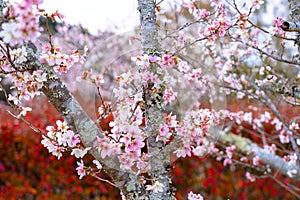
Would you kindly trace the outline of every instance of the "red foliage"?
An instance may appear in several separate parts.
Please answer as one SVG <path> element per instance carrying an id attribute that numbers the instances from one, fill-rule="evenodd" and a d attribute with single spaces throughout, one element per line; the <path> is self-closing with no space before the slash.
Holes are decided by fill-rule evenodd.
<path id="1" fill-rule="evenodd" d="M 111 111 L 105 118 L 100 121 L 100 126 L 102 130 L 102 131 L 106 131 L 110 132 L 112 128 L 113 127 L 108 126 L 110 125 L 108 124 L 114 120 L 114 117 Z"/>
<path id="2" fill-rule="evenodd" d="M 202 158 L 193 157 L 190 159 L 179 159 L 174 164 L 175 168 L 172 170 L 174 186 L 178 189 L 176 195 L 177 199 L 186 199 L 186 195 L 191 191 L 202 194 L 205 199 L 241 199 L 239 200 L 254 199 L 260 200 L 267 199 L 297 199 L 294 195 L 290 193 L 278 184 L 277 182 L 270 178 L 264 178 L 258 179 L 253 183 L 246 179 L 245 174 L 248 169 L 244 166 L 230 166 L 224 167 L 222 162 L 217 161 L 213 158 L 207 156 Z M 233 99 L 229 99 L 227 103 L 227 109 L 233 112 L 243 111 L 247 112 L 252 110 L 254 118 L 267 111 L 272 112 L 264 107 L 256 104 L 259 108 L 257 111 L 253 112 L 253 110 L 249 108 L 250 103 L 246 101 L 237 101 Z M 259 137 L 253 129 L 251 124 L 247 124 L 243 123 L 242 125 L 234 125 L 232 128 L 232 132 L 250 139 L 257 144 L 261 144 L 261 137 Z M 286 118 L 294 119 L 293 118 L 299 115 L 299 108 L 287 104 L 279 107 L 281 113 L 284 113 Z M 276 178 L 286 185 L 292 183 L 300 188 L 300 184 L 294 182 L 290 179 L 279 174 L 276 174 Z M 278 135 L 274 130 L 274 126 L 270 124 L 264 124 L 265 131 L 272 136 L 273 132 Z M 248 129 L 248 132 L 243 131 L 244 128 Z"/>
<path id="3" fill-rule="evenodd" d="M 49 154 L 46 148 L 41 145 L 41 136 L 34 132 L 24 123 L 12 117 L 5 111 L 7 107 L 1 106 L 0 111 L 0 199 L 74 199 L 121 199 L 118 190 L 107 184 L 99 181 L 92 177 L 88 176 L 79 181 L 75 168 L 77 167 L 75 158 L 66 153 L 60 160 Z M 295 199 L 294 196 L 286 191 L 271 179 L 258 179 L 254 184 L 245 179 L 245 168 L 230 166 L 224 168 L 221 162 L 217 162 L 214 158 L 205 157 L 200 159 L 194 157 L 189 159 L 179 159 L 173 164 L 176 168 L 169 170 L 173 177 L 173 183 L 176 190 L 176 197 L 180 200 L 186 199 L 187 194 L 191 191 L 202 194 L 207 199 L 223 199 L 227 198 L 234 199 Z M 43 129 L 48 125 L 53 125 L 60 116 L 45 100 L 40 100 L 31 107 L 39 107 L 25 117 L 38 128 Z M 288 180 L 277 175 L 283 182 L 287 182 Z M 104 174 L 100 176 L 107 178 Z"/>
<path id="4" fill-rule="evenodd" d="M 41 145 L 41 136 L 33 131 L 24 123 L 10 116 L 6 111 L 7 108 L 1 105 L 0 110 L 0 199 L 57 199 L 61 200 L 68 199 L 121 199 L 118 190 L 110 185 L 99 181 L 92 177 L 88 176 L 79 181 L 75 168 L 77 167 L 76 158 L 67 153 L 59 160 L 55 157 L 49 154 L 46 148 Z M 43 130 L 48 125 L 54 125 L 56 120 L 60 118 L 59 114 L 48 104 L 46 100 L 39 100 L 33 107 L 39 107 L 38 109 L 34 109 L 33 113 L 28 113 L 26 119 L 37 127 Z M 106 175 L 102 174 L 101 178 L 108 178 Z"/>
<path id="5" fill-rule="evenodd" d="M 285 190 L 270 178 L 259 179 L 252 183 L 245 178 L 245 169 L 240 167 L 223 167 L 222 163 L 215 161 L 215 159 L 206 157 L 200 158 L 193 157 L 189 159 L 180 159 L 174 163 L 175 168 L 171 172 L 173 176 L 173 181 L 174 185 L 177 190 L 176 197 L 179 200 L 184 200 L 189 192 L 200 193 L 206 199 L 237 199 L 241 200 L 254 199 L 258 200 L 271 199 L 298 199 L 294 196 Z M 290 180 L 280 177 L 278 174 L 277 178 L 281 179 L 284 183 Z"/>

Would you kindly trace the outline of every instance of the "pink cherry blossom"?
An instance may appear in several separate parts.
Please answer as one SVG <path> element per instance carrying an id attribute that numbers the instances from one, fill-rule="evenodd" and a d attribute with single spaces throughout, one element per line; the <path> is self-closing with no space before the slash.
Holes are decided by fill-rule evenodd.
<path id="1" fill-rule="evenodd" d="M 71 154 L 72 155 L 73 155 L 77 158 L 83 158 L 91 148 L 92 147 L 89 147 L 84 149 L 78 148 L 73 148 Z"/>
<path id="2" fill-rule="evenodd" d="M 72 130 L 68 130 L 65 132 L 64 133 L 62 137 L 65 142 L 66 145 L 70 147 L 74 147 L 79 143 L 80 143 L 79 135 L 74 133 Z"/>
<path id="3" fill-rule="evenodd" d="M 62 131 L 63 132 L 67 131 L 68 127 L 69 128 L 66 122 L 67 121 L 63 121 L 63 123 L 61 120 L 57 120 L 56 123 L 58 131 Z"/>
<path id="4" fill-rule="evenodd" d="M 102 169 L 102 167 L 101 163 L 97 160 L 93 160 L 92 162 L 96 165 L 97 169 L 100 170 Z"/>
<path id="5" fill-rule="evenodd" d="M 0 33 L 0 37 L 2 37 L 4 42 L 11 45 L 12 46 L 21 42 L 22 40 L 22 34 L 20 30 L 18 30 L 18 24 L 14 22 L 10 22 L 12 23 L 3 23 L 2 25 L 2 29 L 3 29 Z"/>
<path id="6" fill-rule="evenodd" d="M 232 160 L 229 158 L 225 158 L 223 162 L 223 165 L 226 166 L 230 164 L 232 164 Z"/>
<path id="7" fill-rule="evenodd" d="M 274 30 L 274 34 L 278 34 L 281 35 L 285 34 L 285 32 L 281 27 L 282 23 L 286 21 L 287 20 L 282 19 L 284 18 L 279 17 L 275 19 L 274 18 L 273 22 L 275 26 Z"/>
<path id="8" fill-rule="evenodd" d="M 203 200 L 205 199 L 201 196 L 203 195 L 197 194 L 195 194 L 191 191 L 188 195 L 188 200 Z"/>
<path id="9" fill-rule="evenodd" d="M 156 141 L 161 141 L 165 143 L 167 142 L 172 135 L 172 133 L 170 131 L 169 127 L 165 124 L 164 124 L 160 126 L 159 132 L 156 138 Z"/>
<path id="10" fill-rule="evenodd" d="M 255 166 L 259 165 L 259 162 L 260 160 L 258 156 L 253 157 L 253 161 L 252 159 L 253 162 L 254 167 Z"/>
<path id="11" fill-rule="evenodd" d="M 153 185 L 146 185 L 146 190 L 150 191 L 148 190 L 150 190 L 155 193 L 162 192 L 163 192 L 165 186 L 161 183 L 157 181 L 155 181 Z"/>
<path id="12" fill-rule="evenodd" d="M 84 169 L 84 164 L 82 159 L 80 162 L 77 162 L 78 167 L 76 168 L 77 172 L 78 176 L 79 174 L 79 179 L 82 179 L 85 175 L 86 177 L 86 173 Z"/>
<path id="13" fill-rule="evenodd" d="M 180 149 L 175 150 L 174 152 L 178 158 L 183 157 L 183 158 L 187 156 L 191 156 L 191 151 L 190 147 L 186 147 L 188 146 L 185 147 Z"/>
<path id="14" fill-rule="evenodd" d="M 173 90 L 172 88 L 168 88 L 168 89 L 164 91 L 163 96 L 164 103 L 166 104 L 170 103 L 175 100 L 175 99 L 177 95 L 177 93 L 173 91 Z"/>
<path id="15" fill-rule="evenodd" d="M 162 58 L 158 63 L 163 67 L 173 67 L 178 64 L 178 57 L 169 55 L 165 54 L 167 55 L 163 55 Z"/>
<path id="16" fill-rule="evenodd" d="M 142 140 L 138 139 L 134 139 L 132 140 L 127 144 L 125 148 L 125 152 L 140 152 L 141 148 L 142 148 L 146 145 L 145 144 Z"/>
<path id="17" fill-rule="evenodd" d="M 112 154 L 114 150 L 114 148 L 117 148 L 108 140 L 110 139 L 104 138 L 100 138 L 98 137 L 96 141 L 94 143 L 94 148 L 95 146 L 100 153 L 101 153 L 101 157 L 104 158 L 107 156 Z"/>
<path id="18" fill-rule="evenodd" d="M 252 182 L 253 182 L 257 179 L 253 176 L 248 172 L 246 172 L 246 178 Z"/>
<path id="19" fill-rule="evenodd" d="M 256 9 L 260 9 L 261 5 L 265 4 L 264 3 L 264 0 L 254 0 L 253 3 L 253 8 Z"/>
<path id="20" fill-rule="evenodd" d="M 20 112 L 18 116 L 17 114 L 17 118 L 22 117 L 20 116 L 24 116 L 28 113 L 26 112 L 32 111 L 32 108 L 28 107 L 21 107 L 21 112 Z"/>

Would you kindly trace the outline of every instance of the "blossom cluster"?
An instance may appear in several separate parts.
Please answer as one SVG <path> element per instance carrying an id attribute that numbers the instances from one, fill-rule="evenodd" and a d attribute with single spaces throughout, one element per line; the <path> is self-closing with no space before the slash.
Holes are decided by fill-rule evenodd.
<path id="1" fill-rule="evenodd" d="M 188 8 L 188 11 L 194 15 L 192 16 L 194 16 L 198 19 L 202 19 L 208 17 L 210 14 L 210 12 L 205 9 L 200 9 L 195 6 L 195 1 L 190 1 L 188 2 L 183 2 L 182 6 Z"/>
<path id="2" fill-rule="evenodd" d="M 34 73 L 30 73 L 26 71 L 24 72 L 20 72 L 12 73 L 7 75 L 7 78 L 11 79 L 13 86 L 16 90 L 16 92 L 8 95 L 8 100 L 13 102 L 16 105 L 20 105 L 23 99 L 27 101 L 28 100 L 33 98 L 37 95 L 40 95 L 40 90 L 43 86 L 44 82 L 47 81 L 47 74 L 45 73 L 41 70 L 36 70 L 32 72 Z"/>
<path id="3" fill-rule="evenodd" d="M 161 107 L 174 101 L 176 96 L 176 92 L 174 92 L 167 82 L 158 78 L 158 75 L 145 70 L 133 73 L 129 71 L 117 77 L 116 81 L 118 86 L 113 89 L 115 100 L 115 107 L 113 113 L 114 120 L 108 124 L 112 129 L 102 138 L 99 137 L 94 143 L 94 147 L 96 147 L 103 158 L 109 155 L 117 155 L 121 164 L 124 169 L 131 169 L 134 165 L 140 171 L 145 171 L 149 170 L 150 165 L 148 164 L 149 156 L 143 149 L 145 146 L 145 140 L 148 136 L 144 129 L 145 123 L 145 118 L 143 108 L 144 103 L 143 93 L 148 93 L 155 102 L 160 100 L 156 98 L 162 98 Z M 150 56 L 146 55 L 133 57 L 132 59 L 140 69 L 146 69 L 153 63 L 158 63 L 161 67 L 158 72 L 167 74 L 166 69 L 177 66 L 178 62 L 178 58 L 167 55 L 162 56 L 161 58 L 156 56 Z M 175 128 L 178 124 L 176 117 L 169 114 L 164 115 L 162 111 L 162 117 L 165 122 L 160 128 L 156 140 L 166 144 L 170 139 Z M 154 85 L 145 91 L 148 86 L 149 81 Z"/>
<path id="4" fill-rule="evenodd" d="M 31 0 L 24 0 L 18 3 L 15 3 L 5 9 L 4 14 L 8 20 L 2 24 L 2 31 L 0 32 L 0 36 L 6 44 L 13 46 L 17 44 L 21 44 L 25 41 L 35 41 L 40 34 L 41 29 L 39 26 L 39 19 L 41 11 L 38 7 L 44 0 L 39 0 L 35 1 Z"/>
<path id="5" fill-rule="evenodd" d="M 26 49 L 23 45 L 22 47 L 13 49 L 10 47 L 5 47 L 7 48 L 7 52 L 9 52 L 9 54 L 5 54 L 2 50 L 1 54 L 0 52 L 1 60 L 0 72 L 6 73 L 6 74 L 15 72 L 18 70 L 23 70 L 23 72 L 25 68 L 22 65 L 23 62 L 27 61 L 27 57 L 26 59 L 27 53 Z M 3 42 L 0 42 L 0 44 L 1 46 L 5 46 Z"/>
<path id="6" fill-rule="evenodd" d="M 44 11 L 38 7 L 44 1 L 40 0 L 24 0 L 22 1 L 13 3 L 4 9 L 5 20 L 2 24 L 2 30 L 0 33 L 0 37 L 2 38 L 1 45 L 3 50 L 1 53 L 1 72 L 6 74 L 6 81 L 12 82 L 14 90 L 15 91 L 8 95 L 8 100 L 14 103 L 15 105 L 20 106 L 23 100 L 28 100 L 41 93 L 40 90 L 45 82 L 47 81 L 47 74 L 41 70 L 34 70 L 34 66 L 27 66 L 26 62 L 28 54 L 27 50 L 25 46 L 17 46 L 23 44 L 24 41 L 30 41 L 34 42 L 40 34 L 41 29 L 39 27 L 39 17 Z M 71 55 L 62 54 L 59 48 L 54 47 L 51 45 L 45 45 L 43 50 L 40 54 L 39 60 L 51 65 L 58 74 L 65 72 L 76 62 L 83 62 L 87 49 L 74 51 Z M 17 116 L 25 115 L 29 109 L 25 109 L 25 107 L 21 107 L 22 112 Z M 58 15 L 57 11 L 54 15 Z"/>
<path id="7" fill-rule="evenodd" d="M 179 122 L 176 119 L 176 115 L 172 115 L 172 113 L 171 113 L 167 115 L 166 114 L 165 120 L 164 118 L 165 123 L 160 125 L 160 126 L 157 137 L 156 136 L 156 141 L 162 141 L 162 142 L 166 143 L 170 140 L 171 136 L 173 136 L 175 128 L 177 128 L 179 126 Z"/>
<path id="8" fill-rule="evenodd" d="M 100 172 L 102 170 L 102 166 L 100 162 L 98 160 L 94 160 L 91 162 L 96 165 L 96 169 L 94 169 L 90 167 L 85 166 L 85 165 L 82 159 L 81 158 L 80 162 L 77 162 L 77 166 L 78 166 L 76 169 L 77 173 L 79 177 L 79 179 L 81 179 L 88 174 L 92 173 L 94 174 Z"/>
<path id="9" fill-rule="evenodd" d="M 66 122 L 64 121 L 57 120 L 56 123 L 57 127 L 51 126 L 47 126 L 46 129 L 48 131 L 46 135 L 42 135 L 43 139 L 41 142 L 48 150 L 51 153 L 59 159 L 61 158 L 63 152 L 67 151 L 71 151 L 71 155 L 73 155 L 77 158 L 83 158 L 86 153 L 92 148 L 90 147 L 84 148 L 80 146 L 80 142 L 79 135 L 74 133 L 68 126 Z"/>
<path id="10" fill-rule="evenodd" d="M 84 71 L 81 76 L 76 78 L 76 80 L 80 82 L 80 81 L 85 80 L 86 80 L 96 85 L 97 88 L 101 88 L 100 87 L 105 81 L 104 82 L 104 78 L 101 74 L 95 75 L 95 72 L 89 71 Z"/>
<path id="11" fill-rule="evenodd" d="M 299 124 L 294 121 L 291 122 L 288 127 L 284 126 L 282 121 L 275 117 L 272 117 L 270 113 L 266 111 L 260 114 L 256 118 L 252 112 L 246 112 L 242 111 L 236 112 L 230 112 L 227 110 L 222 110 L 218 112 L 219 118 L 224 118 L 222 119 L 228 118 L 233 121 L 240 126 L 243 122 L 251 125 L 253 130 L 258 130 L 260 133 L 265 131 L 264 125 L 272 125 L 275 133 L 274 134 L 278 139 L 281 145 L 276 145 L 276 142 L 270 144 L 267 142 L 264 143 L 262 148 L 269 154 L 273 154 L 285 144 L 287 143 L 291 143 L 291 139 L 299 130 Z M 217 156 L 217 160 L 221 161 L 223 158 L 223 165 L 225 166 L 233 163 L 233 154 L 236 147 L 234 146 L 229 146 L 225 148 L 225 153 L 218 149 L 215 151 Z M 263 163 L 258 156 L 253 156 L 251 160 L 245 157 L 240 158 L 240 161 L 248 163 L 251 163 L 252 166 L 263 166 Z M 297 159 L 297 155 L 293 152 L 287 152 L 284 156 L 285 163 L 289 165 L 294 164 Z M 255 176 L 252 175 L 248 172 L 246 172 L 246 178 L 252 182 L 256 180 Z M 295 171 L 293 168 L 292 170 L 288 171 L 288 175 L 293 178 Z M 257 107 L 252 107 L 253 111 L 257 111 Z"/>
<path id="12" fill-rule="evenodd" d="M 157 63 L 159 67 L 157 75 L 145 70 L 140 70 L 134 73 L 130 71 L 124 73 L 116 78 L 117 87 L 113 89 L 115 100 L 114 98 L 113 119 L 109 124 L 111 130 L 106 132 L 104 137 L 98 137 L 93 146 L 98 150 L 103 158 L 109 155 L 116 155 L 119 159 L 122 168 L 127 169 L 133 169 L 133 165 L 141 172 L 149 170 L 150 165 L 148 163 L 150 157 L 143 149 L 145 146 L 145 140 L 148 136 L 144 130 L 145 118 L 143 109 L 144 100 L 143 93 L 148 93 L 153 96 L 154 101 L 159 96 L 159 92 L 162 92 L 162 107 L 173 102 L 178 94 L 172 89 L 176 81 L 171 81 L 169 70 L 173 69 L 183 76 L 186 80 L 197 84 L 204 85 L 202 73 L 197 69 L 192 69 L 187 62 L 183 61 L 177 57 L 166 54 L 160 57 L 145 54 L 142 56 L 138 56 L 131 58 L 140 69 L 148 69 L 152 63 Z M 188 113 L 186 118 L 180 122 L 176 119 L 176 115 L 173 115 L 162 110 L 162 121 L 156 137 L 156 141 L 166 144 L 172 140 L 173 136 L 178 135 L 182 140 L 182 147 L 175 152 L 178 157 L 182 157 L 194 155 L 201 156 L 214 149 L 214 144 L 207 139 L 208 129 L 215 119 L 213 114 L 207 109 L 203 109 L 199 111 Z M 148 86 L 149 81 L 154 84 L 149 89 L 145 90 Z M 164 78 L 159 77 L 159 74 L 164 74 Z M 100 115 L 105 113 L 100 109 Z M 182 81 L 178 78 L 178 82 Z"/>
<path id="13" fill-rule="evenodd" d="M 94 147 L 96 147 L 100 153 L 103 158 L 109 155 L 117 155 L 121 164 L 124 169 L 129 169 L 135 165 L 139 170 L 143 171 L 149 169 L 145 162 L 149 158 L 143 153 L 142 149 L 145 145 L 146 134 L 142 128 L 143 118 L 143 113 L 141 109 L 140 104 L 143 100 L 142 96 L 142 92 L 136 92 L 135 89 L 130 87 L 132 85 L 138 81 L 141 81 L 143 77 L 138 74 L 127 72 L 117 78 L 118 87 L 114 89 L 117 105 L 116 103 L 116 111 L 113 112 L 114 120 L 109 125 L 111 128 L 110 132 L 106 134 L 105 138 L 98 138 L 94 143 Z"/>
<path id="14" fill-rule="evenodd" d="M 43 50 L 39 58 L 39 61 L 48 65 L 52 67 L 56 73 L 60 75 L 63 73 L 67 73 L 68 71 L 74 64 L 79 62 L 82 63 L 85 61 L 85 57 L 88 49 L 86 47 L 82 50 L 77 50 L 73 51 L 70 55 L 62 53 L 60 48 L 50 45 L 43 45 Z"/>
<path id="15" fill-rule="evenodd" d="M 187 62 L 181 59 L 176 56 L 173 56 L 169 54 L 165 54 L 160 57 L 145 54 L 141 56 L 132 57 L 132 61 L 134 61 L 137 66 L 142 69 L 148 69 L 151 63 L 156 63 L 160 66 L 159 73 L 164 74 L 164 80 L 159 80 L 157 76 L 151 73 L 146 71 L 143 74 L 145 75 L 139 75 L 144 77 L 144 81 L 151 80 L 155 85 L 155 87 L 159 87 L 159 85 L 163 82 L 167 83 L 167 87 L 163 94 L 164 103 L 167 104 L 173 102 L 177 96 L 177 92 L 173 91 L 176 86 L 177 88 L 176 83 L 181 83 L 185 82 L 185 83 L 189 88 L 191 85 L 195 85 L 195 89 L 201 87 L 201 91 L 204 93 L 207 89 L 208 80 L 207 75 L 204 74 L 200 68 L 193 69 Z"/>
<path id="16" fill-rule="evenodd" d="M 203 156 L 208 153 L 214 152 L 215 150 L 214 143 L 208 139 L 209 133 L 208 129 L 209 129 L 211 125 L 215 123 L 216 118 L 214 114 L 210 110 L 206 109 L 200 109 L 197 111 L 192 111 L 186 115 L 182 122 L 180 126 L 175 129 L 178 136 L 182 137 L 181 143 L 182 141 L 182 146 L 174 152 L 178 158 L 181 157 L 191 156 L 193 152 L 193 154 L 197 156 Z"/>
<path id="17" fill-rule="evenodd" d="M 148 69 L 151 63 L 156 63 L 160 65 L 160 67 L 167 68 L 171 68 L 177 65 L 179 61 L 179 58 L 176 56 L 172 56 L 168 54 L 165 54 L 160 57 L 145 54 L 141 56 L 136 56 L 131 58 L 132 61 L 139 67 L 143 69 Z"/>

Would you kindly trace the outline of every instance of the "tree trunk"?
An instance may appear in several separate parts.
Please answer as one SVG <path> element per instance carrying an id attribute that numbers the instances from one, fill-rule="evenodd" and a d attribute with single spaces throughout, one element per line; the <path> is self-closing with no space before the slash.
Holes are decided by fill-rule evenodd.
<path id="1" fill-rule="evenodd" d="M 147 191 L 139 180 L 139 176 L 131 172 L 120 170 L 120 164 L 116 156 L 109 156 L 103 159 L 97 149 L 93 148 L 89 151 L 95 158 L 100 161 L 103 166 L 103 170 L 110 176 L 117 187 L 121 190 L 121 194 L 127 199 L 147 199 L 160 200 L 175 199 L 171 187 L 171 178 L 166 168 L 170 162 L 169 151 L 162 151 L 162 144 L 155 141 L 156 136 L 158 132 L 159 126 L 163 121 L 161 116 L 161 112 L 157 106 L 149 106 L 146 111 L 147 119 L 146 129 L 150 136 L 147 140 L 148 153 L 152 156 L 151 163 L 151 170 L 150 174 L 153 185 L 157 181 L 164 185 L 163 191 L 159 192 Z M 34 68 L 43 70 L 49 75 L 48 80 L 42 90 L 52 104 L 66 121 L 73 131 L 79 134 L 81 140 L 85 147 L 92 147 L 96 137 L 103 137 L 103 134 L 85 112 L 82 108 L 79 103 L 57 76 L 53 70 L 38 61 L 38 53 L 34 43 L 27 43 L 28 55 L 26 65 Z M 138 0 L 141 26 L 142 48 L 144 53 L 150 55 L 160 55 L 160 46 L 158 40 L 158 33 L 156 24 L 155 7 L 155 2 L 152 0 Z M 152 73 L 156 73 L 157 65 L 152 65 L 150 69 Z"/>

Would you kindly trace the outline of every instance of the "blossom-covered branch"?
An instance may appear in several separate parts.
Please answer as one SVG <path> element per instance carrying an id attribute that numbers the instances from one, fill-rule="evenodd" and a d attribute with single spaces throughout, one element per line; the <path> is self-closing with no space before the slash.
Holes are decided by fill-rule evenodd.
<path id="1" fill-rule="evenodd" d="M 270 166 L 273 170 L 277 170 L 293 179 L 297 180 L 298 182 L 300 179 L 300 168 L 297 164 L 295 160 L 288 162 L 281 157 L 275 154 L 271 151 L 261 147 L 254 143 L 250 140 L 234 134 L 227 130 L 222 130 L 218 127 L 213 127 L 209 130 L 214 138 L 223 143 L 233 145 L 240 151 L 245 154 L 253 154 L 253 156 L 258 156 L 261 161 L 265 164 Z"/>

